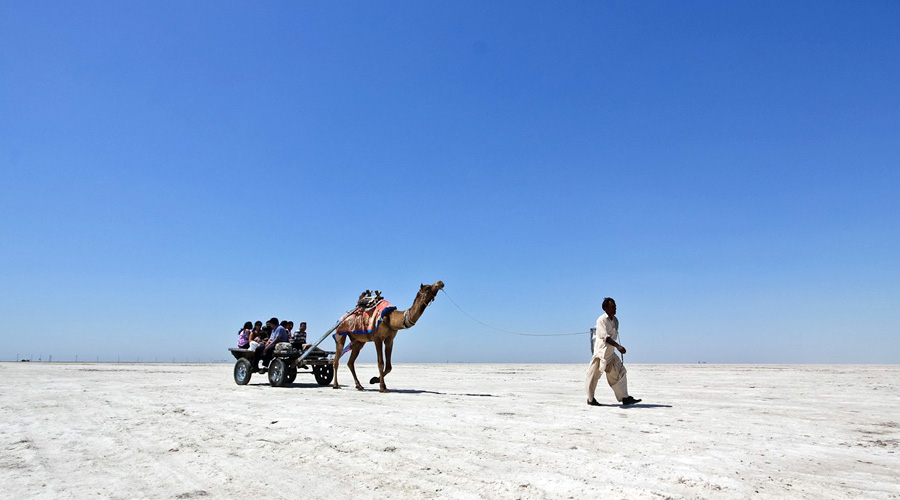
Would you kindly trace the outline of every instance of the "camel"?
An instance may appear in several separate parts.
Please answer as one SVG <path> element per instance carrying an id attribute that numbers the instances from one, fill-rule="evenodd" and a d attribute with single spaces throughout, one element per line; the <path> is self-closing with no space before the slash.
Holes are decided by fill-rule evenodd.
<path id="1" fill-rule="evenodd" d="M 335 335 L 336 345 L 333 366 L 334 372 L 333 389 L 340 389 L 337 378 L 339 362 L 347 336 L 350 337 L 350 356 L 347 364 L 353 376 L 356 390 L 364 390 L 357 377 L 354 364 L 356 359 L 366 342 L 374 341 L 376 347 L 379 376 L 371 379 L 370 384 L 380 383 L 380 393 L 388 392 L 385 382 L 385 376 L 392 371 L 391 359 L 393 342 L 399 330 L 410 328 L 415 325 L 427 306 L 432 302 L 437 294 L 445 286 L 441 280 L 431 285 L 422 284 L 411 306 L 406 311 L 394 310 L 387 314 L 375 332 L 368 334 L 359 334 Z"/>

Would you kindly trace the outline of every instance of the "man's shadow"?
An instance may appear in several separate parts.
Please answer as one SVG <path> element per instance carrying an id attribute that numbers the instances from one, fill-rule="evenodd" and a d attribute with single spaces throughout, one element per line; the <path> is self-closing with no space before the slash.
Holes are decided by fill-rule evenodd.
<path id="1" fill-rule="evenodd" d="M 602 404 L 602 403 L 598 406 L 607 407 L 615 407 L 624 409 L 641 408 L 672 408 L 672 405 L 654 404 L 634 404 L 630 405 L 614 404 Z"/>

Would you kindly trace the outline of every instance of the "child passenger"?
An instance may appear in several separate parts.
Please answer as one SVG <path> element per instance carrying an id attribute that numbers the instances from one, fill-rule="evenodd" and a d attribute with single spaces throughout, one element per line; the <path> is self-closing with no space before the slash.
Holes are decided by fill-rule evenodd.
<path id="1" fill-rule="evenodd" d="M 244 349 L 249 348 L 250 344 L 250 336 L 252 329 L 253 325 L 250 321 L 246 322 L 241 330 L 239 330 L 238 337 L 238 348 Z"/>

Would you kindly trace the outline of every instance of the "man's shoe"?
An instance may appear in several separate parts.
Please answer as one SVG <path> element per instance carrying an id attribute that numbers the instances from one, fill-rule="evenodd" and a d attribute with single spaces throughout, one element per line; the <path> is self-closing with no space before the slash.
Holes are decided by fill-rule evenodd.
<path id="1" fill-rule="evenodd" d="M 594 399 L 591 400 L 586 403 L 591 406 L 601 406 L 601 404 Z"/>
<path id="2" fill-rule="evenodd" d="M 642 401 L 641 399 L 636 399 L 630 396 L 626 397 L 622 401 L 623 406 L 627 406 L 636 404 Z"/>

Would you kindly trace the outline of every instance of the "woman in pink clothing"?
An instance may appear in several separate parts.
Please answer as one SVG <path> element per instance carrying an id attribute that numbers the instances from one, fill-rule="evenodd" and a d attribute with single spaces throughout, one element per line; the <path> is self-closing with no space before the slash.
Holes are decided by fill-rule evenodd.
<path id="1" fill-rule="evenodd" d="M 238 336 L 238 348 L 245 349 L 249 348 L 250 342 L 250 335 L 253 327 L 252 323 L 248 321 L 244 324 L 243 328 L 239 331 Z"/>

